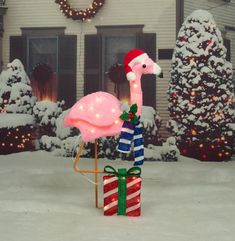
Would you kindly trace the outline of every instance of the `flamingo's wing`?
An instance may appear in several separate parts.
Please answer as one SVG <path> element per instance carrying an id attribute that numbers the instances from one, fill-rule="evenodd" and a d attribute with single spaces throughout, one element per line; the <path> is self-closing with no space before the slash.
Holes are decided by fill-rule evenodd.
<path id="1" fill-rule="evenodd" d="M 108 126 L 113 124 L 115 120 L 117 120 L 121 114 L 120 103 L 118 99 L 112 95 L 108 93 L 104 92 L 95 92 L 84 97 L 75 104 L 71 109 L 69 113 L 67 118 L 72 120 L 79 119 L 83 121 L 85 121 L 95 126 Z"/>

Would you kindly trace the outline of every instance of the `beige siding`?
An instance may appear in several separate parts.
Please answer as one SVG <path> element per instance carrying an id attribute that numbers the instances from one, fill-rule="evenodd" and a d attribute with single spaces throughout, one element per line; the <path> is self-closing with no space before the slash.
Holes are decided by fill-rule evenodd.
<path id="1" fill-rule="evenodd" d="M 174 48 L 175 42 L 175 34 L 176 5 L 175 0 L 148 0 L 144 1 L 130 0 L 107 0 L 105 4 L 93 20 L 89 22 L 74 21 L 63 16 L 59 10 L 59 6 L 52 0 L 8 0 L 7 3 L 8 10 L 5 19 L 5 29 L 3 41 L 3 56 L 4 66 L 9 62 L 9 37 L 12 35 L 21 35 L 20 27 L 66 27 L 66 34 L 74 34 L 78 36 L 77 67 L 77 99 L 83 97 L 84 73 L 84 35 L 89 34 L 96 33 L 95 26 L 108 25 L 129 25 L 144 24 L 144 32 L 156 32 L 157 36 L 157 48 Z M 157 109 L 165 123 L 168 117 L 167 104 L 168 106 L 166 92 L 168 85 L 170 65 L 170 60 L 159 61 L 164 71 L 164 79 L 157 79 Z M 74 7 L 87 8 L 87 0 L 69 0 L 70 4 Z M 162 127 L 163 133 L 165 135 L 164 127 Z"/>

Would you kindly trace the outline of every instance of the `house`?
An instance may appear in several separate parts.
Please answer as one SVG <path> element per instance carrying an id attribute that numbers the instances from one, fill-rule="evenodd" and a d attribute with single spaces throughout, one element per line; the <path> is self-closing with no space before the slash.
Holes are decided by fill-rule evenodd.
<path id="1" fill-rule="evenodd" d="M 28 0 L 7 0 L 5 6 L 8 10 L 4 16 L 4 34 L 2 39 L 2 53 L 3 67 L 15 58 L 19 58 L 23 63 L 29 76 L 34 84 L 34 89 L 41 85 L 42 90 L 39 99 L 65 100 L 67 107 L 71 106 L 84 95 L 100 90 L 106 91 L 114 94 L 115 85 L 110 80 L 106 74 L 111 66 L 116 63 L 121 63 L 126 52 L 134 48 L 140 48 L 147 52 L 152 59 L 156 60 L 163 70 L 165 77 L 161 79 L 154 76 L 144 76 L 142 80 L 144 105 L 152 106 L 157 109 L 163 121 L 161 133 L 165 137 L 170 134 L 165 130 L 165 124 L 169 117 L 168 110 L 167 91 L 172 54 L 174 49 L 176 36 L 185 16 L 197 7 L 193 0 L 150 0 L 144 1 L 130 0 L 126 1 L 122 0 L 98 0 L 92 1 L 103 5 L 92 19 L 84 15 L 84 21 L 74 20 L 65 16 L 60 10 L 60 6 L 65 7 L 69 4 L 74 9 L 86 10 L 89 6 L 86 0 L 69 0 L 54 1 L 42 0 L 38 1 Z M 120 101 L 129 101 L 129 89 L 127 81 L 120 85 Z M 230 33 L 234 25 L 226 22 L 227 35 L 230 45 L 235 44 L 232 38 L 234 32 Z M 215 1 L 203 1 L 216 6 L 220 4 Z M 224 8 L 229 8 L 230 3 L 219 1 L 225 4 Z M 230 55 L 234 62 L 235 54 Z M 67 11 L 68 17 L 73 12 Z"/>

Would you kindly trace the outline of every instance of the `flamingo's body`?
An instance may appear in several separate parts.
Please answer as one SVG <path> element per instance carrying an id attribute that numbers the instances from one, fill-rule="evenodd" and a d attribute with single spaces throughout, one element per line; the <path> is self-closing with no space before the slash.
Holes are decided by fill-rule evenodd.
<path id="1" fill-rule="evenodd" d="M 121 131 L 121 129 L 123 122 L 119 117 L 122 113 L 119 100 L 111 94 L 104 92 L 96 92 L 86 96 L 81 99 L 72 107 L 70 111 L 65 118 L 64 123 L 65 126 L 73 126 L 79 128 L 81 132 L 82 140 L 85 142 L 91 141 L 104 136 L 111 136 L 118 135 Z M 137 104 L 138 108 L 137 115 L 140 115 L 142 107 L 142 99 L 141 78 L 142 74 L 153 74 L 162 75 L 161 68 L 145 53 L 141 50 L 135 49 L 127 53 L 124 60 L 124 66 L 126 70 L 128 79 L 130 83 L 131 104 Z M 136 52 L 138 56 L 132 56 L 136 54 Z"/>
<path id="2" fill-rule="evenodd" d="M 86 96 L 81 99 L 72 107 L 70 111 L 66 116 L 64 122 L 64 126 L 74 126 L 80 129 L 81 134 L 83 142 L 88 142 L 103 136 L 112 136 L 117 135 L 121 132 L 121 128 L 123 121 L 118 118 L 122 112 L 120 108 L 120 103 L 118 99 L 112 95 L 108 93 L 104 92 L 96 92 Z"/>

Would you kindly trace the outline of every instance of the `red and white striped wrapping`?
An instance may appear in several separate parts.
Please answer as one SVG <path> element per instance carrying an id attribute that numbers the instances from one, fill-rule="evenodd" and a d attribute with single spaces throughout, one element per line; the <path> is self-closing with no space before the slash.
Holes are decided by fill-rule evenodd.
<path id="1" fill-rule="evenodd" d="M 104 215 L 106 216 L 117 215 L 118 205 L 118 177 L 112 175 L 108 175 L 103 177 L 104 191 Z M 140 203 L 141 181 L 141 177 L 138 177 L 134 176 L 132 177 L 128 177 L 126 178 L 127 190 L 126 195 L 127 193 L 126 202 L 126 216 L 140 216 L 141 210 Z"/>

